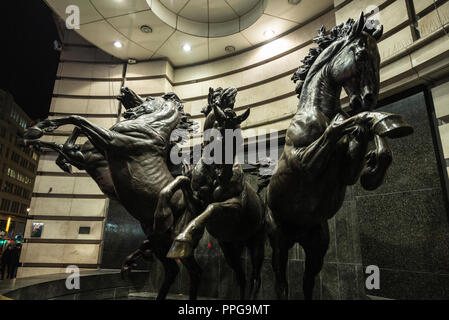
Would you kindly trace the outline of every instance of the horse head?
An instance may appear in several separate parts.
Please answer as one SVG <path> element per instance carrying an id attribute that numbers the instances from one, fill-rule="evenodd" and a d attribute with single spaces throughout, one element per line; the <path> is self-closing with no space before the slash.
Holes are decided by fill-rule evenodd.
<path id="1" fill-rule="evenodd" d="M 249 107 L 242 115 L 237 115 L 231 108 L 227 108 L 223 110 L 216 105 L 213 106 L 214 113 L 216 120 L 215 127 L 220 131 L 228 129 L 238 129 L 241 123 L 245 121 L 250 115 L 250 111 Z"/>
<path id="2" fill-rule="evenodd" d="M 215 108 L 222 110 L 220 111 L 228 110 L 233 111 L 235 103 L 237 92 L 236 88 L 231 87 L 226 89 L 218 88 L 215 90 L 211 88 L 209 89 L 208 104 L 202 111 L 206 116 L 206 122 L 205 120 L 204 130 L 210 129 L 214 127 L 217 118 L 217 114 Z"/>
<path id="3" fill-rule="evenodd" d="M 208 100 L 207 104 L 201 111 L 206 117 L 203 130 L 213 129 L 214 124 L 216 118 L 214 112 L 212 112 L 214 104 L 223 110 L 227 108 L 233 109 L 235 104 L 235 98 L 237 94 L 237 89 L 233 88 L 224 89 L 220 87 L 216 89 L 209 88 Z"/>
<path id="4" fill-rule="evenodd" d="M 117 101 L 118 99 L 123 105 L 126 110 L 140 106 L 144 101 L 144 99 L 142 98 L 133 91 L 127 87 L 122 87 L 120 91 L 121 94 L 117 97 Z"/>
<path id="5" fill-rule="evenodd" d="M 326 66 L 332 87 L 344 88 L 350 99 L 350 106 L 356 113 L 373 109 L 377 102 L 379 90 L 379 84 L 380 56 L 377 45 L 383 34 L 383 27 L 378 21 L 372 20 L 367 21 L 362 11 L 358 20 L 349 19 L 345 24 L 340 24 L 327 32 L 324 26 L 319 30 L 318 36 L 312 40 L 319 46 L 312 48 L 292 78 L 295 83 L 299 81 L 296 91 L 301 95 L 302 89 L 312 81 L 314 75 Z"/>
<path id="6" fill-rule="evenodd" d="M 126 119 L 113 126 L 112 130 L 131 135 L 137 135 L 140 137 L 148 136 L 148 137 L 156 135 L 159 139 L 161 143 L 167 148 L 180 141 L 171 141 L 170 136 L 174 130 L 182 131 L 182 134 L 178 133 L 177 136 L 185 136 L 188 140 L 188 133 L 196 131 L 196 124 L 189 119 L 190 115 L 184 112 L 184 106 L 182 100 L 174 93 L 168 93 L 160 97 L 147 97 L 140 105 L 126 110 L 122 116 Z"/>
<path id="7" fill-rule="evenodd" d="M 350 99 L 350 107 L 355 112 L 372 110 L 376 106 L 379 92 L 379 87 L 380 77 L 379 73 L 380 67 L 380 55 L 378 50 L 377 41 L 381 38 L 383 31 L 383 27 L 378 24 L 376 28 L 372 27 L 377 24 L 370 21 L 367 25 L 363 12 L 357 21 L 353 23 L 344 46 L 336 56 L 330 61 L 331 69 L 331 76 L 336 83 L 344 88 Z"/>

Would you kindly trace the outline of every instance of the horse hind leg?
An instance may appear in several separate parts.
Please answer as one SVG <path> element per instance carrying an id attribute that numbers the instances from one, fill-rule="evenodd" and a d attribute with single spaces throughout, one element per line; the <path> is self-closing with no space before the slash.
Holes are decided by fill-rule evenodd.
<path id="1" fill-rule="evenodd" d="M 190 279 L 189 299 L 192 300 L 196 300 L 202 273 L 202 269 L 201 268 L 193 256 L 187 258 L 181 259 L 181 261 L 188 271 Z"/>
<path id="2" fill-rule="evenodd" d="M 254 235 L 250 241 L 248 245 L 252 267 L 251 272 L 251 277 L 249 297 L 252 301 L 256 299 L 260 289 L 261 283 L 261 271 L 263 263 L 264 258 L 265 236 L 265 230 L 263 229 Z"/>
<path id="3" fill-rule="evenodd" d="M 288 300 L 288 287 L 287 274 L 288 252 L 291 246 L 282 236 L 280 231 L 276 231 L 276 234 L 270 236 L 270 241 L 272 248 L 272 265 L 275 276 L 275 287 L 277 298 L 281 300 Z"/>
<path id="4" fill-rule="evenodd" d="M 245 273 L 242 265 L 241 258 L 241 254 L 243 250 L 243 245 L 235 244 L 231 242 L 226 242 L 218 241 L 221 248 L 225 258 L 228 264 L 234 272 L 235 272 L 240 291 L 240 300 L 245 300 L 246 282 Z"/>
<path id="5" fill-rule="evenodd" d="M 165 274 L 164 275 L 164 279 L 161 287 L 156 298 L 156 300 L 165 300 L 170 289 L 170 288 L 174 282 L 179 272 L 179 268 L 177 264 L 174 260 L 166 258 L 165 255 L 166 254 L 156 253 L 156 257 L 160 260 L 163 265 Z"/>
<path id="6" fill-rule="evenodd" d="M 329 231 L 328 226 L 326 221 L 323 225 L 313 229 L 310 233 L 306 243 L 302 245 L 304 249 L 306 255 L 305 264 L 305 270 L 303 280 L 303 288 L 304 296 L 305 300 L 312 300 L 313 296 L 313 288 L 314 290 L 316 276 L 319 274 L 322 269 L 325 256 L 329 246 Z"/>

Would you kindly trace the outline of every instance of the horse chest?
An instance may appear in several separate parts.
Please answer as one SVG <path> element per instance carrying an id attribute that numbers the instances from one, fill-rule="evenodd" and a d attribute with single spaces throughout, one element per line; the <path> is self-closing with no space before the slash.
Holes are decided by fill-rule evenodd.
<path id="1" fill-rule="evenodd" d="M 117 195 L 123 204 L 127 203 L 127 208 L 133 216 L 141 216 L 141 211 L 146 214 L 156 206 L 159 194 L 162 188 L 168 184 L 173 178 L 166 167 L 156 159 L 133 159 L 131 158 L 126 161 L 110 161 L 110 169 Z"/>
<path id="2" fill-rule="evenodd" d="M 269 188 L 268 204 L 272 211 L 274 216 L 281 220 L 298 224 L 305 224 L 321 222 L 330 218 L 338 211 L 342 204 L 344 199 L 346 187 L 339 180 L 339 173 L 336 167 L 330 166 L 327 170 L 317 177 L 309 178 L 287 174 L 281 174 L 273 178 Z M 284 187 L 288 184 L 288 188 Z"/>

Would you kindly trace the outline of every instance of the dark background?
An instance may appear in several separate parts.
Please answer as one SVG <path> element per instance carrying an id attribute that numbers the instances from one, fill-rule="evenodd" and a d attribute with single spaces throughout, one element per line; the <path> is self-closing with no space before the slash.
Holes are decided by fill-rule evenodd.
<path id="1" fill-rule="evenodd" d="M 59 38 L 52 12 L 42 0 L 1 0 L 0 5 L 0 39 L 1 43 L 0 76 L 0 88 L 10 92 L 19 106 L 28 114 L 31 119 L 46 118 L 49 111 L 54 84 L 59 61 L 59 52 L 54 50 L 53 41 Z"/>

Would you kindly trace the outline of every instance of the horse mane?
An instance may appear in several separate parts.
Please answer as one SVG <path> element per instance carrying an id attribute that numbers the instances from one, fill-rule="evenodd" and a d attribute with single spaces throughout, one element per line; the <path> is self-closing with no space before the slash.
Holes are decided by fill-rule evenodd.
<path id="1" fill-rule="evenodd" d="M 301 60 L 302 65 L 299 66 L 297 70 L 293 75 L 291 79 L 294 83 L 298 82 L 296 89 L 296 93 L 300 96 L 305 82 L 308 76 L 312 74 L 311 70 L 316 68 L 312 68 L 312 67 L 324 51 L 331 46 L 335 44 L 335 50 L 339 49 L 342 47 L 337 45 L 338 41 L 342 43 L 353 39 L 357 32 L 356 28 L 356 23 L 360 23 L 360 19 L 361 19 L 364 24 L 362 31 L 363 31 L 372 36 L 380 28 L 369 28 L 366 24 L 362 13 L 358 22 L 351 18 L 349 18 L 346 23 L 342 23 L 334 27 L 328 32 L 323 24 L 318 31 L 318 36 L 311 41 L 319 46 L 310 48 L 309 52 L 303 60 Z M 380 25 L 378 21 L 371 20 L 371 25 Z"/>

